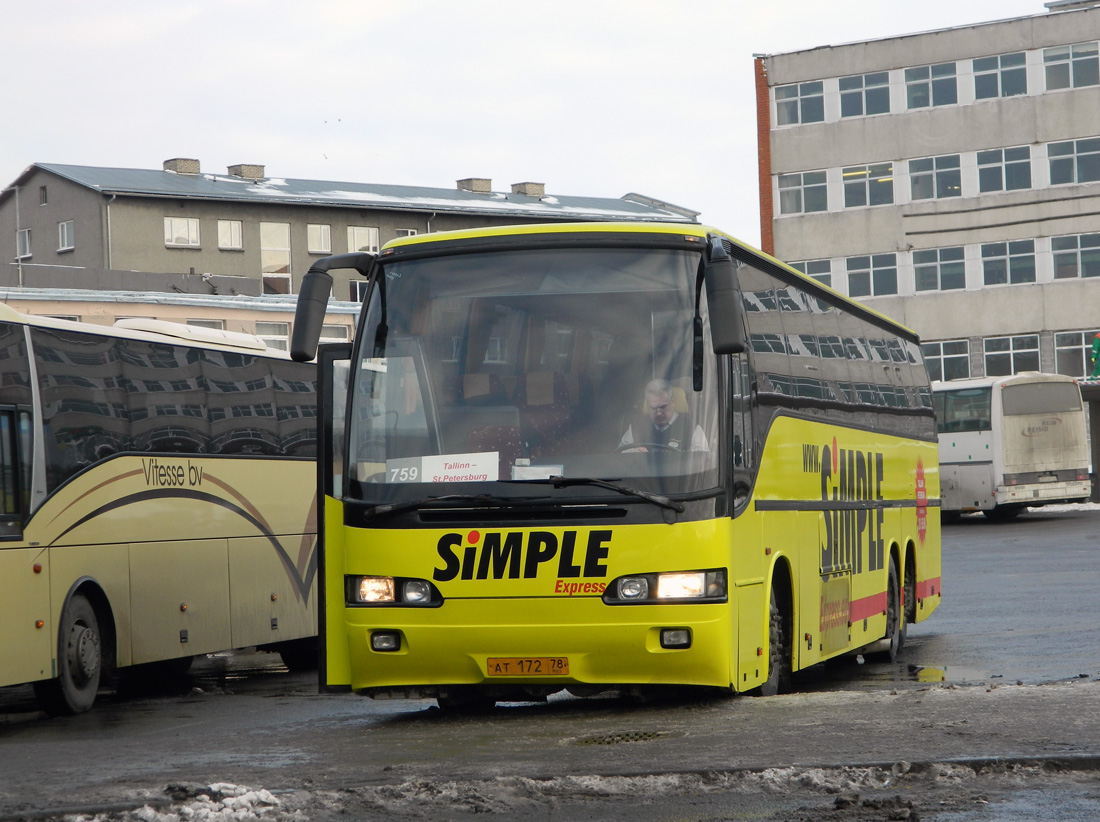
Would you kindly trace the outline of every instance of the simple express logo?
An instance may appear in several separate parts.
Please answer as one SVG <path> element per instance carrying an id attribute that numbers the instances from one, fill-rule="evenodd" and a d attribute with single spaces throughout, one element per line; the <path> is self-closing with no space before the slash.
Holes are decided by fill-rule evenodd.
<path id="1" fill-rule="evenodd" d="M 825 511 L 825 542 L 822 546 L 821 567 L 823 574 L 845 569 L 860 574 L 864 569 L 864 545 L 867 549 L 867 571 L 875 571 L 884 568 L 884 542 L 883 537 L 884 507 L 873 503 L 883 500 L 884 453 L 839 448 L 835 438 L 822 448 L 819 469 L 822 502 L 848 504 L 827 507 Z"/>
<path id="2" fill-rule="evenodd" d="M 612 530 L 595 530 L 588 533 L 586 543 L 579 545 L 577 531 L 566 531 L 559 536 L 547 531 L 517 532 L 481 532 L 473 530 L 465 534 L 446 533 L 437 542 L 437 552 L 444 565 L 433 570 L 433 581 L 448 582 L 457 579 L 467 580 L 536 579 L 545 565 L 556 566 L 555 593 L 568 595 L 581 594 L 602 594 L 607 586 L 603 581 L 574 581 L 584 579 L 605 578 L 607 574 L 606 560 L 609 553 Z"/>

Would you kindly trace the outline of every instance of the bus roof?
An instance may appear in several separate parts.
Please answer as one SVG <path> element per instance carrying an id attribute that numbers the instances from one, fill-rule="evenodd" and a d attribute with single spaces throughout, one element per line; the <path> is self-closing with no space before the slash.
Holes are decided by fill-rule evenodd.
<path id="1" fill-rule="evenodd" d="M 594 222 L 580 223 L 532 224 L 475 228 L 400 237 L 386 243 L 378 254 L 382 259 L 406 249 L 437 243 L 462 243 L 536 235 L 591 234 L 641 234 L 677 236 L 689 242 L 704 242 L 708 236 L 717 235 L 763 264 L 773 273 L 777 273 L 827 301 L 849 309 L 898 334 L 919 341 L 918 335 L 911 329 L 791 267 L 785 263 L 717 228 L 691 223 L 632 222 L 628 223 Z"/>
<path id="2" fill-rule="evenodd" d="M 998 384 L 1004 386 L 1036 383 L 1077 382 L 1074 378 L 1066 375 L 1029 371 L 1012 375 L 1008 375 L 945 381 L 933 381 L 931 385 L 933 392 L 939 392 L 989 387 Z"/>
<path id="3" fill-rule="evenodd" d="M 143 318 L 119 319 L 114 326 L 110 326 L 60 319 L 38 315 L 27 315 L 17 311 L 4 303 L 0 303 L 0 322 L 6 322 L 34 327 L 81 332 L 106 336 L 173 344 L 185 343 L 191 346 L 268 356 L 284 360 L 288 356 L 286 352 L 268 347 L 262 339 L 253 335 Z"/>

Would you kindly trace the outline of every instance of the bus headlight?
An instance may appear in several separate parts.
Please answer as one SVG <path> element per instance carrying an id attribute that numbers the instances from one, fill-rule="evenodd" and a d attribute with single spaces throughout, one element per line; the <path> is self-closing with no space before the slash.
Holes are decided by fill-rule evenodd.
<path id="1" fill-rule="evenodd" d="M 405 581 L 402 587 L 403 596 L 402 597 L 403 601 L 409 603 L 422 603 L 430 601 L 431 597 L 431 585 L 425 580 L 412 579 Z"/>
<path id="2" fill-rule="evenodd" d="M 625 600 L 641 600 L 648 599 L 649 593 L 649 583 L 646 577 L 638 576 L 640 577 L 627 577 L 621 578 L 616 586 L 619 598 Z"/>
<path id="3" fill-rule="evenodd" d="M 658 578 L 657 599 L 699 597 L 704 595 L 705 587 L 705 574 L 701 572 L 691 573 L 661 574 Z"/>
<path id="4" fill-rule="evenodd" d="M 351 606 L 394 606 L 435 607 L 442 604 L 442 597 L 432 583 L 423 579 L 375 576 L 346 576 L 345 581 L 346 605 Z"/>
<path id="5" fill-rule="evenodd" d="M 372 603 L 395 602 L 395 591 L 393 578 L 387 577 L 360 577 L 358 584 L 357 601 L 361 603 Z"/>
<path id="6" fill-rule="evenodd" d="M 637 604 L 661 602 L 688 602 L 697 601 L 708 602 L 725 601 L 727 594 L 726 569 L 713 569 L 696 571 L 630 575 L 619 578 L 609 585 L 603 599 L 607 604 Z"/>

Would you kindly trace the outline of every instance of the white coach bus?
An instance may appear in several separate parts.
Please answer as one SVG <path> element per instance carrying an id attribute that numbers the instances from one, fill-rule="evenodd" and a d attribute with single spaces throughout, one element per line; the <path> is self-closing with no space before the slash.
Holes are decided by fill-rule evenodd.
<path id="1" fill-rule="evenodd" d="M 1079 388 L 1073 379 L 1064 375 L 1029 372 L 1010 376 L 932 383 L 939 441 L 942 514 L 946 516 L 981 510 L 989 519 L 1010 519 L 1030 507 L 1059 503 L 1087 501 L 1090 495 L 1089 462 L 1086 418 Z"/>

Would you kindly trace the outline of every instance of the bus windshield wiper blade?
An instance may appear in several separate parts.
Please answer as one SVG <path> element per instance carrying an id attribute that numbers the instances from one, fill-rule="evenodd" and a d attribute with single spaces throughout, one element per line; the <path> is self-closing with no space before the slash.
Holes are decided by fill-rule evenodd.
<path id="1" fill-rule="evenodd" d="M 625 495 L 632 496 L 642 499 L 664 508 L 680 513 L 685 510 L 684 504 L 662 495 L 655 494 L 627 486 L 618 482 L 588 477 L 574 477 L 552 476 L 546 479 L 536 481 L 550 484 L 555 488 L 561 488 L 579 485 L 589 485 L 609 489 Z"/>
<path id="2" fill-rule="evenodd" d="M 376 505 L 367 510 L 367 519 L 415 509 L 439 502 L 447 503 L 454 502 L 459 502 L 490 507 L 503 507 L 549 501 L 549 497 L 503 497 L 486 494 L 451 494 L 447 495 L 425 497 L 410 501 Z"/>

